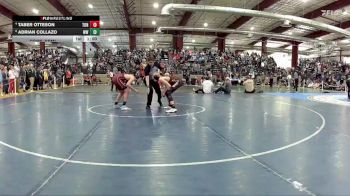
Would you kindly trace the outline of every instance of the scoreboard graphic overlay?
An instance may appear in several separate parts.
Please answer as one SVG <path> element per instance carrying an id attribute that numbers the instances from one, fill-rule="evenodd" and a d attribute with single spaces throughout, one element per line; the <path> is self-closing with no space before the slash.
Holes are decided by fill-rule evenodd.
<path id="1" fill-rule="evenodd" d="M 12 38 L 13 42 L 100 42 L 100 16 L 13 16 L 13 25 Z"/>

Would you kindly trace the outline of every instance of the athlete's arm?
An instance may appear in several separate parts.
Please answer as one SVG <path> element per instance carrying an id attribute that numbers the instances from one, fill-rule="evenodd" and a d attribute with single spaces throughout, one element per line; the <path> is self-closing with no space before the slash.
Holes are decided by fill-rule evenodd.
<path id="1" fill-rule="evenodd" d="M 138 92 L 138 90 L 136 90 L 136 89 L 132 87 L 132 82 L 136 80 L 135 76 L 131 74 L 124 74 L 124 76 L 128 81 L 126 84 L 127 87 L 131 89 L 135 92 Z"/>

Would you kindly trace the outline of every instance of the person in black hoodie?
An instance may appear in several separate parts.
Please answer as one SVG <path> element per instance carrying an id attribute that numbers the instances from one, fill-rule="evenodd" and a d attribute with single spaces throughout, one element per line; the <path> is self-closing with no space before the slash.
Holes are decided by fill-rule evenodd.
<path id="1" fill-rule="evenodd" d="M 162 68 L 158 60 L 156 62 L 154 56 L 150 56 L 148 60 L 148 64 L 145 68 L 145 72 L 146 84 L 149 89 L 148 88 L 147 102 L 146 109 L 150 109 L 151 103 L 152 103 L 153 93 L 153 88 L 156 92 L 158 97 L 158 102 L 160 106 L 164 106 L 163 105 L 161 101 L 162 96 L 161 94 L 161 90 L 157 80 L 158 79 L 154 77 L 155 73 L 159 73 Z"/>
<path id="2" fill-rule="evenodd" d="M 9 84 L 9 80 L 8 75 L 7 68 L 5 65 L 0 72 L 2 75 L 3 90 L 4 94 L 8 94 Z"/>
<path id="3" fill-rule="evenodd" d="M 43 88 L 43 80 L 42 69 L 41 71 L 39 67 L 38 69 L 36 69 L 35 73 L 35 77 L 34 88 L 36 88 L 36 90 L 42 90 Z"/>

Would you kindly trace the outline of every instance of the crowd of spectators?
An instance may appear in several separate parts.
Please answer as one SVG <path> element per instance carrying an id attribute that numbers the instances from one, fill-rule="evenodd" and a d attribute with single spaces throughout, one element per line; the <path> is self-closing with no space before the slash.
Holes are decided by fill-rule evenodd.
<path id="1" fill-rule="evenodd" d="M 67 55 L 69 51 L 65 49 L 46 49 L 44 53 L 42 53 L 38 50 L 34 50 L 24 53 L 18 53 L 14 56 L 8 56 L 0 58 L 0 89 L 1 95 L 18 93 L 20 90 L 27 91 L 40 90 L 46 88 L 52 88 L 54 81 L 56 81 L 57 86 L 60 87 L 63 81 L 64 76 L 66 84 L 69 85 L 71 77 L 74 73 L 78 72 L 78 68 L 77 64 L 68 64 L 68 57 Z"/>
<path id="2" fill-rule="evenodd" d="M 314 59 L 300 59 L 299 65 L 299 69 L 301 76 L 302 85 L 304 85 L 307 87 L 313 87 L 315 88 L 323 86 L 324 89 L 328 89 L 343 90 L 345 87 L 345 80 L 349 77 L 350 65 L 340 62 L 336 60 L 331 60 L 327 59 L 323 60 L 319 58 Z"/>
<path id="3" fill-rule="evenodd" d="M 126 50 L 120 50 L 100 49 L 95 52 L 90 70 L 85 73 L 84 81 L 93 81 L 86 77 L 93 77 L 97 74 L 104 74 L 121 70 L 135 75 L 138 79 L 138 83 L 142 85 L 143 67 L 147 64 L 146 59 L 150 56 L 154 56 L 162 64 L 166 64 L 166 72 L 182 75 L 187 84 L 200 84 L 204 80 L 203 76 L 207 76 L 216 84 L 219 82 L 225 83 L 228 77 L 233 84 L 242 84 L 246 79 L 250 78 L 254 79 L 254 83 L 258 85 L 283 86 L 293 86 L 297 90 L 298 86 L 329 89 L 341 90 L 345 88 L 345 82 L 349 74 L 350 66 L 344 63 L 333 60 L 321 60 L 320 58 L 310 59 L 300 59 L 298 67 L 285 69 L 278 67 L 274 59 L 271 57 L 254 53 L 232 51 L 222 52 L 211 50 L 185 50 L 178 52 L 161 50 L 146 50 L 146 49 L 130 51 Z M 37 50 L 33 50 L 29 52 L 16 55 L 15 57 L 9 56 L 0 59 L 0 68 L 1 72 L 0 83 L 0 91 L 2 94 L 11 93 L 16 93 L 19 89 L 28 90 L 33 90 L 52 87 L 54 77 L 59 87 L 65 77 L 68 86 L 73 74 L 80 72 L 81 68 L 78 64 L 68 64 L 67 49 L 47 49 L 43 55 Z"/>
<path id="4" fill-rule="evenodd" d="M 251 72 L 261 72 L 272 73 L 277 70 L 277 66 L 273 58 L 265 56 L 261 56 L 256 53 L 248 54 L 249 53 L 226 52 L 220 52 L 212 50 L 186 50 L 176 53 L 172 51 L 154 50 L 136 50 L 132 51 L 125 50 L 113 51 L 108 49 L 104 50 L 102 49 L 95 52 L 93 63 L 93 72 L 98 73 L 105 73 L 109 70 L 120 69 L 132 74 L 139 75 L 141 63 L 146 61 L 147 57 L 151 55 L 155 56 L 162 63 L 166 64 L 167 72 L 170 72 L 183 75 L 186 79 L 191 75 L 200 75 L 211 74 L 218 76 L 218 80 L 223 80 L 227 75 L 232 74 L 236 77 L 241 77 L 241 76 Z"/>
<path id="5" fill-rule="evenodd" d="M 116 50 L 104 49 L 100 49 L 95 52 L 92 62 L 93 64 L 92 68 L 92 72 L 96 74 L 104 74 L 108 72 L 108 70 L 123 70 L 126 72 L 136 74 L 140 69 L 140 65 L 146 58 L 152 54 L 152 55 L 156 55 L 156 52 L 154 51 L 139 50 L 135 50 L 131 52 L 127 50 Z"/>
<path id="6" fill-rule="evenodd" d="M 184 50 L 179 52 L 159 50 L 147 50 L 147 49 L 128 51 L 129 50 L 119 50 L 101 49 L 96 51 L 93 60 L 93 73 L 105 73 L 109 71 L 120 70 L 134 74 L 138 77 L 142 77 L 142 65 L 146 60 L 148 56 L 153 55 L 162 63 L 166 64 L 167 70 L 165 71 L 178 74 L 182 74 L 188 84 L 200 83 L 199 80 L 203 80 L 203 77 L 193 80 L 193 75 L 202 76 L 206 75 L 210 76 L 215 83 L 220 82 L 224 82 L 226 77 L 230 77 L 233 82 L 244 84 L 243 81 L 251 75 L 256 84 L 275 86 L 299 86 L 317 88 L 329 88 L 342 89 L 345 85 L 344 81 L 349 73 L 349 65 L 337 61 L 314 59 L 300 59 L 299 67 L 295 69 L 285 69 L 278 67 L 276 63 L 272 57 L 252 53 L 232 51 L 222 52 L 211 50 Z M 297 78 L 298 85 L 294 84 Z"/>

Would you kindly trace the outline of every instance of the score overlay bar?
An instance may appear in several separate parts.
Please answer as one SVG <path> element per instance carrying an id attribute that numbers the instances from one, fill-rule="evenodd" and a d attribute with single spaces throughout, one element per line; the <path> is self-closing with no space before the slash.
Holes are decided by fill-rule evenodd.
<path id="1" fill-rule="evenodd" d="M 100 42 L 100 16 L 13 16 L 12 40 L 16 42 Z"/>
<path id="2" fill-rule="evenodd" d="M 13 35 L 12 37 L 12 41 L 15 42 L 100 42 L 100 37 L 98 36 L 76 36 L 72 35 L 70 36 L 62 35 L 50 36 L 44 35 L 46 36 L 39 35 L 41 36 L 36 35 L 32 36 L 34 35 L 27 36 L 29 35 L 22 36 L 24 35 Z"/>

